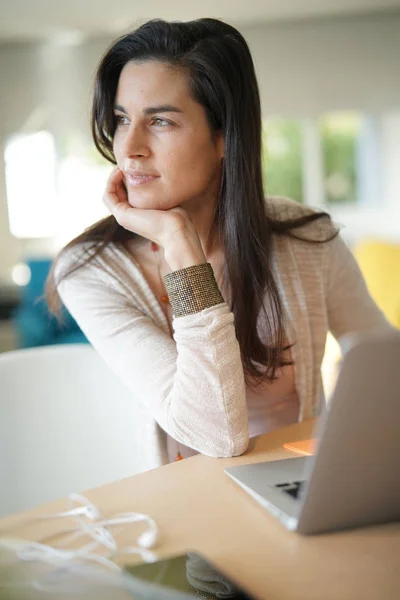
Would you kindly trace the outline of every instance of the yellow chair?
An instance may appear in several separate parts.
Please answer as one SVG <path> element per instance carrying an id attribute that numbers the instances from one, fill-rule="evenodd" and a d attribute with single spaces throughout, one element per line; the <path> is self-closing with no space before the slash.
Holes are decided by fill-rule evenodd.
<path id="1" fill-rule="evenodd" d="M 392 244 L 386 242 L 371 240 L 365 240 L 354 247 L 353 252 L 365 279 L 372 297 L 393 325 L 400 328 L 400 245 Z M 340 346 L 329 332 L 327 339 L 324 357 L 321 370 L 326 398 L 329 398 L 335 386 L 341 354 Z"/>
<path id="2" fill-rule="evenodd" d="M 400 328 L 400 245 L 376 240 L 366 240 L 356 245 L 353 250 L 354 255 L 361 269 L 372 297 L 384 313 L 389 321 L 395 326 Z"/>

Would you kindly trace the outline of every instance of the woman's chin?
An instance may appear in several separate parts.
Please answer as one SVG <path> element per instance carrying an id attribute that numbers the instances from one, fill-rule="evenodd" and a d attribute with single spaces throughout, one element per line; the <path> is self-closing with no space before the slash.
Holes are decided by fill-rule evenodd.
<path id="1" fill-rule="evenodd" d="M 129 194 L 128 192 L 128 201 L 129 205 L 133 208 L 142 209 L 152 209 L 157 208 L 156 203 L 154 199 L 150 197 L 146 197 L 145 195 L 135 193 Z"/>
<path id="2" fill-rule="evenodd" d="M 128 192 L 128 201 L 129 205 L 133 208 L 139 209 L 156 210 L 167 210 L 174 207 L 175 204 L 171 206 L 171 203 L 166 201 L 164 203 L 159 197 L 155 198 L 151 196 L 147 196 L 143 194 L 131 193 L 130 195 Z"/>

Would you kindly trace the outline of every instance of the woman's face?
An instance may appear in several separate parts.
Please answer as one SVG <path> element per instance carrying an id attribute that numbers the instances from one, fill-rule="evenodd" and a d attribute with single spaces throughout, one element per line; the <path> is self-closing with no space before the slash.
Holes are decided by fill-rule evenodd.
<path id="1" fill-rule="evenodd" d="M 224 147 L 222 135 L 213 136 L 208 125 L 203 107 L 194 101 L 189 94 L 186 75 L 183 71 L 156 61 L 149 61 L 140 63 L 132 62 L 125 65 L 121 73 L 116 94 L 115 111 L 117 126 L 113 142 L 113 147 L 117 164 L 123 172 L 129 203 L 132 207 L 168 210 L 187 202 L 194 203 L 215 202 L 218 196 Z"/>

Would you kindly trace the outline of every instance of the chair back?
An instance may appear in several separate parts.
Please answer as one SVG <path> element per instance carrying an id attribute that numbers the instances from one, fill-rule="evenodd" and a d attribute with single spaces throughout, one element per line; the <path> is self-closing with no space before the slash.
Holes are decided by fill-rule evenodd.
<path id="1" fill-rule="evenodd" d="M 141 462 L 135 444 L 135 426 L 138 427 L 138 410 L 132 393 L 107 366 L 90 345 L 72 344 L 19 350 L 0 354 L 0 516 L 29 508 L 65 496 L 71 492 L 80 492 L 139 472 Z"/>
<path id="2" fill-rule="evenodd" d="M 363 274 L 372 297 L 393 325 L 400 328 L 400 245 L 384 241 L 374 240 L 370 239 L 359 243 L 354 249 L 354 254 Z"/>

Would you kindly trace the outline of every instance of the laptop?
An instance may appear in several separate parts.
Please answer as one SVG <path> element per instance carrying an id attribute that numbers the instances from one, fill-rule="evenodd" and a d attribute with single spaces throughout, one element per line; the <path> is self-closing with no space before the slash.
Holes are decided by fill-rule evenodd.
<path id="1" fill-rule="evenodd" d="M 327 408 L 319 419 L 315 433 L 317 441 L 314 455 L 228 468 L 224 471 L 239 485 L 289 529 L 304 534 L 314 534 L 400 520 L 400 330 L 351 336 L 347 341 L 338 380 Z"/>

